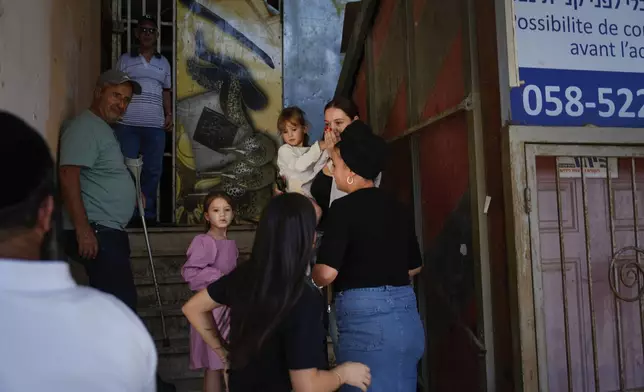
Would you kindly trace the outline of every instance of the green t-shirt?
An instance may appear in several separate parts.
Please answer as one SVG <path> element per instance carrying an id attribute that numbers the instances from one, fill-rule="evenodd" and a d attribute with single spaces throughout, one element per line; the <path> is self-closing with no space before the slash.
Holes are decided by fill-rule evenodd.
<path id="1" fill-rule="evenodd" d="M 87 109 L 77 117 L 68 123 L 63 131 L 60 143 L 59 166 L 81 166 L 80 185 L 83 202 L 87 213 L 89 222 L 116 229 L 124 229 L 134 213 L 136 201 L 136 191 L 133 178 L 126 166 L 120 147 L 113 130 L 107 123 Z M 64 211 L 64 224 L 66 229 L 74 228 L 66 210 Z"/>

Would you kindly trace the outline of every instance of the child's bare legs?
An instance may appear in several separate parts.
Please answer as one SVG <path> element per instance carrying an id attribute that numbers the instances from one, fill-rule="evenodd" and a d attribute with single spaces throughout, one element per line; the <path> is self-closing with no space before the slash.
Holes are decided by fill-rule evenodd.
<path id="1" fill-rule="evenodd" d="M 223 372 L 222 370 L 212 370 L 206 369 L 204 375 L 204 392 L 223 392 L 225 391 L 224 387 Z"/>

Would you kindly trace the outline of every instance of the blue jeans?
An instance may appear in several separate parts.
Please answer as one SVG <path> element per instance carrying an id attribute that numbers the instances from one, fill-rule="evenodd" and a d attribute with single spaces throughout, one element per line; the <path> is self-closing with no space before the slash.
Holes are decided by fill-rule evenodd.
<path id="1" fill-rule="evenodd" d="M 395 287 L 389 285 L 375 288 L 352 289 L 341 292 L 336 295 L 337 326 L 339 335 L 338 348 L 338 363 L 351 362 L 365 363 L 371 369 L 372 383 L 368 391 L 373 392 L 417 392 L 417 365 L 423 354 L 425 346 L 425 338 L 424 331 L 417 308 L 416 297 L 411 286 Z M 356 387 L 346 385 L 341 388 L 341 392 L 360 391 Z"/>
<path id="2" fill-rule="evenodd" d="M 129 158 L 137 158 L 139 154 L 143 156 L 143 166 L 141 176 L 141 189 L 146 199 L 145 217 L 151 219 L 155 219 L 157 214 L 156 204 L 157 198 L 157 191 L 162 172 L 163 155 L 165 150 L 166 136 L 164 129 L 160 128 L 140 127 L 118 124 L 114 128 L 116 136 L 119 141 L 123 155 Z"/>

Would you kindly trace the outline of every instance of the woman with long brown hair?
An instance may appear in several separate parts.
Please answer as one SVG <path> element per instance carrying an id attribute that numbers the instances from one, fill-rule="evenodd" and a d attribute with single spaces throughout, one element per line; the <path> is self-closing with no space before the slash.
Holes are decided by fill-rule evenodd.
<path id="1" fill-rule="evenodd" d="M 348 362 L 329 371 L 324 370 L 327 361 L 324 355 L 324 331 L 322 323 L 322 295 L 305 274 L 312 256 L 316 222 L 314 208 L 309 199 L 297 193 L 286 193 L 273 198 L 262 214 L 257 230 L 250 260 L 239 265 L 234 271 L 211 284 L 188 301 L 183 308 L 184 314 L 210 347 L 229 362 L 229 387 L 231 392 L 256 391 L 269 392 L 334 391 L 344 384 L 352 385 L 366 392 L 371 380 L 369 368 L 359 363 Z M 211 310 L 225 305 L 229 308 L 230 330 L 228 341 L 222 340 L 211 315 Z"/>

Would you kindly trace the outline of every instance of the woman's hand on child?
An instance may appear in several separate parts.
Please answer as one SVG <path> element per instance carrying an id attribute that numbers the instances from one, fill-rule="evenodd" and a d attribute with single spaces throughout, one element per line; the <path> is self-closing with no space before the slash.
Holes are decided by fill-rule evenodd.
<path id="1" fill-rule="evenodd" d="M 357 387 L 363 391 L 366 391 L 371 383 L 371 375 L 369 367 L 360 363 L 350 362 L 346 362 L 332 370 L 339 375 L 341 383 Z"/>

